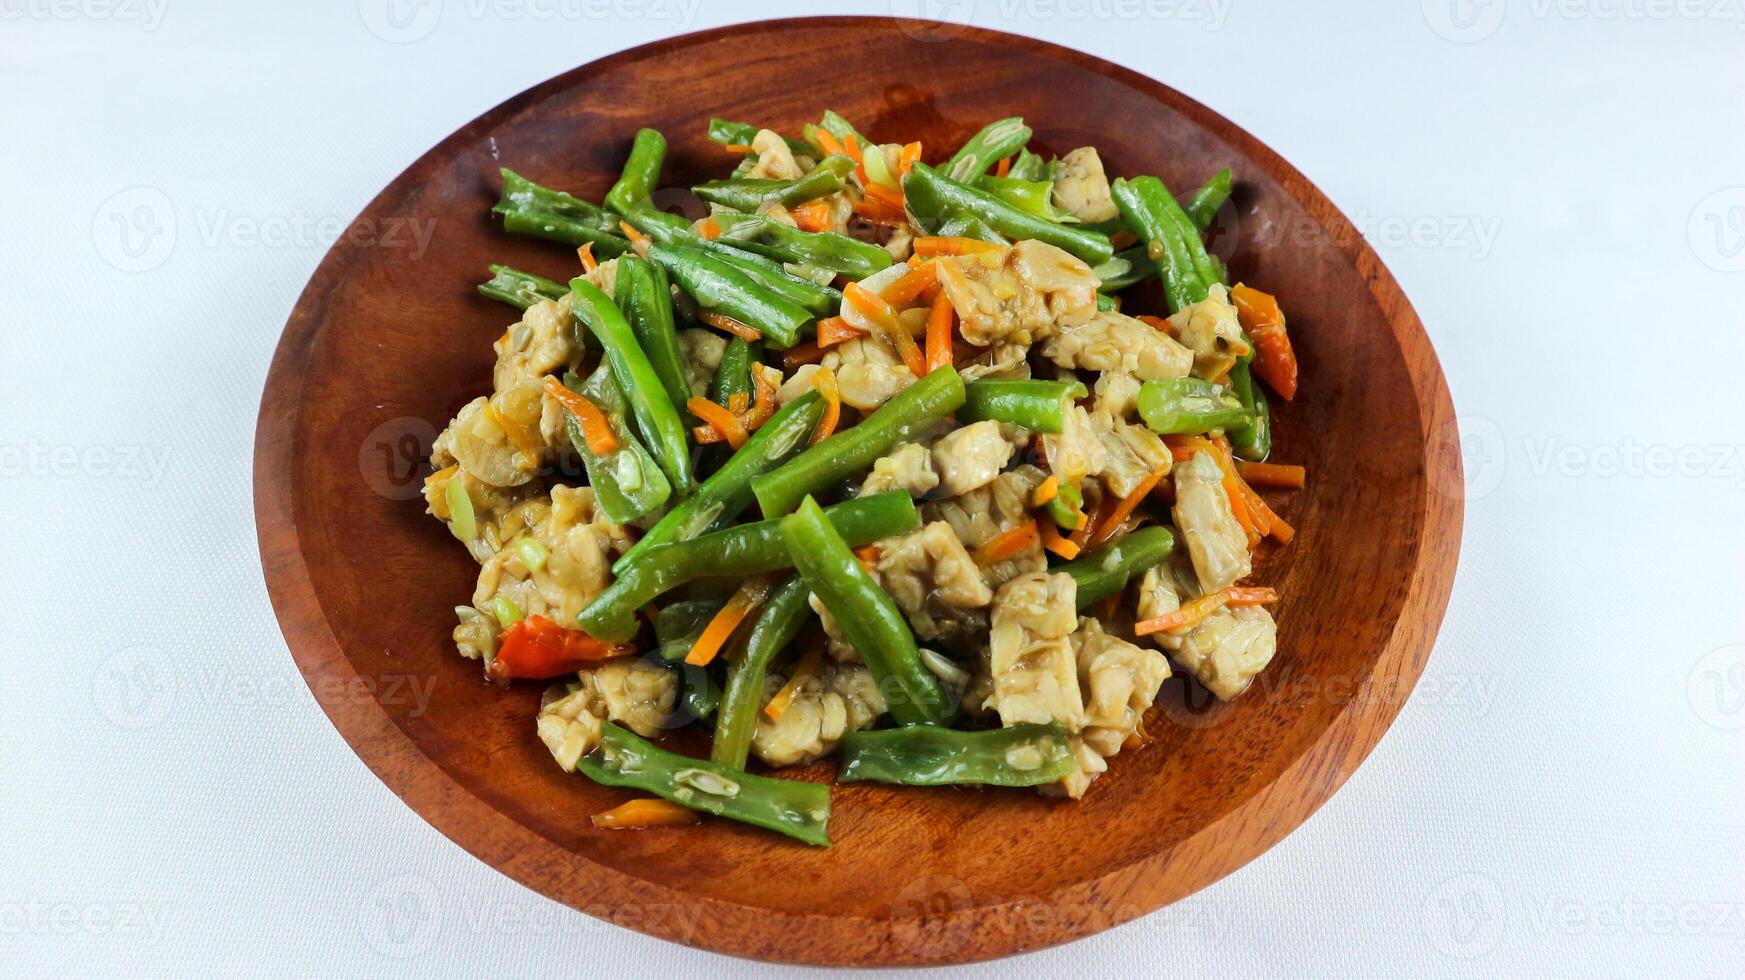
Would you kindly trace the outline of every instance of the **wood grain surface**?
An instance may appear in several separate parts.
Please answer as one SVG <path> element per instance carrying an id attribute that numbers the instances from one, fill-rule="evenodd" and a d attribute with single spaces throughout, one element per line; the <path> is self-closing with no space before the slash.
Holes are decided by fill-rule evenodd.
<path id="1" fill-rule="evenodd" d="M 255 510 L 266 583 L 292 655 L 335 725 L 367 765 L 429 823 L 505 875 L 588 914 L 670 940 L 742 956 L 822 964 L 936 964 L 991 958 L 1081 937 L 1160 908 L 1230 873 L 1285 836 L 1333 794 L 1382 736 L 1423 669 L 1450 592 L 1461 532 L 1461 473 L 1449 393 L 1421 324 L 1390 274 L 1349 223 L 1305 177 L 1242 130 L 1181 94 L 1121 67 L 1047 43 L 977 29 L 877 18 L 815 18 L 742 25 L 653 43 L 583 66 L 513 98 L 444 140 L 386 187 L 324 258 L 286 325 L 263 394 L 256 439 Z M 1024 792 L 846 786 L 834 790 L 831 849 L 814 849 L 719 819 L 688 829 L 629 833 L 593 830 L 586 817 L 630 796 L 560 772 L 533 733 L 540 684 L 500 691 L 452 650 L 453 607 L 470 596 L 477 567 L 416 499 L 430 440 L 465 401 L 489 388 L 490 344 L 513 315 L 472 291 L 493 260 L 567 279 L 575 262 L 567 248 L 506 235 L 489 218 L 501 165 L 597 201 L 614 179 L 637 126 L 659 127 L 672 143 L 665 183 L 678 187 L 726 172 L 734 160 L 703 136 L 713 114 L 796 132 L 828 106 L 880 141 L 923 139 L 934 162 L 990 119 L 1021 114 L 1045 153 L 1095 144 L 1113 176 L 1155 172 L 1178 192 L 1231 165 L 1240 183 L 1210 239 L 1233 276 L 1281 297 L 1301 363 L 1302 390 L 1292 404 L 1276 399 L 1277 459 L 1309 466 L 1306 491 L 1268 496 L 1300 532 L 1293 545 L 1262 560 L 1254 580 L 1281 590 L 1279 656 L 1239 701 L 1219 705 L 1179 677 L 1167 683 L 1149 723 L 1155 743 L 1118 757 L 1082 802 L 1064 803 Z M 386 230 L 391 227 L 431 229 L 427 250 Z"/>

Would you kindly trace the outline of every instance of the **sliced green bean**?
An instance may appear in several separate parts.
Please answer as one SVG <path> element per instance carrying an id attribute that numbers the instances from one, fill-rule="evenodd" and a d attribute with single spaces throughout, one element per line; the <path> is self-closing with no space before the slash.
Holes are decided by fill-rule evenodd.
<path id="1" fill-rule="evenodd" d="M 808 496 L 794 513 L 781 520 L 782 531 L 793 564 L 811 592 L 819 597 L 877 682 L 891 715 L 902 725 L 944 724 L 955 711 L 939 682 L 922 661 L 914 637 L 900 609 L 854 555 L 846 541 L 813 497 Z"/>
<path id="2" fill-rule="evenodd" d="M 1006 176 L 1011 178 L 1023 180 L 1052 182 L 1057 179 L 1058 164 L 1047 160 L 1027 149 L 1021 149 Z"/>
<path id="3" fill-rule="evenodd" d="M 614 291 L 616 301 L 668 397 L 681 410 L 691 394 L 685 364 L 676 333 L 670 288 L 664 270 L 633 254 L 626 254 L 618 260 Z"/>
<path id="4" fill-rule="evenodd" d="M 1244 460 L 1264 461 L 1270 453 L 1272 442 L 1272 428 L 1269 403 L 1261 385 L 1255 383 L 1249 364 L 1240 361 L 1230 369 L 1231 390 L 1249 413 L 1250 419 L 1231 426 L 1227 431 L 1233 453 Z"/>
<path id="5" fill-rule="evenodd" d="M 790 513 L 805 496 L 825 490 L 870 465 L 893 446 L 954 412 L 965 402 L 965 385 L 956 370 L 948 365 L 934 371 L 902 391 L 856 425 L 816 444 L 776 469 L 753 479 L 751 485 L 766 518 Z"/>
<path id="6" fill-rule="evenodd" d="M 724 234 L 716 242 L 759 254 L 781 262 L 810 265 L 835 272 L 856 280 L 863 279 L 889 266 L 892 260 L 889 252 L 878 245 L 833 232 L 806 232 L 784 223 L 767 214 L 746 214 L 723 212 L 714 216 Z"/>
<path id="7" fill-rule="evenodd" d="M 984 379 L 966 384 L 964 405 L 957 412 L 957 419 L 963 423 L 990 420 L 1018 425 L 1033 432 L 1056 433 L 1063 431 L 1067 412 L 1075 399 L 1086 397 L 1088 389 L 1080 382 L 1004 379 Z"/>
<path id="8" fill-rule="evenodd" d="M 768 670 L 775 657 L 797 637 L 811 611 L 808 599 L 810 590 L 799 576 L 790 576 L 774 589 L 753 622 L 741 655 L 729 661 L 727 679 L 717 716 L 711 752 L 713 762 L 742 770 L 748 760 Z"/>
<path id="9" fill-rule="evenodd" d="M 1069 750 L 1067 731 L 1059 725 L 1024 724 L 972 732 L 925 726 L 846 733 L 841 742 L 842 759 L 838 778 L 841 782 L 868 781 L 927 786 L 975 784 L 1009 787 L 1026 787 L 1058 782 L 1076 769 Z"/>
<path id="10" fill-rule="evenodd" d="M 581 628 L 597 639 L 625 643 L 638 629 L 637 611 L 660 595 L 693 581 L 713 577 L 741 578 L 792 567 L 777 519 L 741 525 L 652 548 L 620 572 L 615 580 L 581 612 L 577 619 Z M 837 530 L 856 547 L 919 527 L 919 515 L 907 493 L 899 490 L 870 495 L 835 505 L 827 510 Z"/>
<path id="11" fill-rule="evenodd" d="M 1149 259 L 1145 245 L 1137 245 L 1115 253 L 1109 260 L 1094 267 L 1092 271 L 1100 280 L 1099 290 L 1106 293 L 1116 292 L 1152 278 L 1158 275 L 1158 267 Z"/>
<path id="12" fill-rule="evenodd" d="M 761 128 L 751 124 L 727 120 L 719 117 L 711 118 L 707 134 L 709 139 L 719 144 L 729 146 L 751 146 Z M 803 141 L 784 136 L 783 139 L 793 153 L 816 156 L 817 152 L 811 145 Z"/>
<path id="13" fill-rule="evenodd" d="M 1059 224 L 1026 212 L 987 191 L 952 180 L 925 164 L 916 163 L 902 181 L 909 213 L 926 228 L 935 229 L 956 212 L 979 218 L 996 231 L 1012 239 L 1036 239 L 1061 248 L 1094 266 L 1110 258 L 1114 252 L 1107 236 L 1078 226 Z"/>
<path id="14" fill-rule="evenodd" d="M 1167 306 L 1172 313 L 1205 299 L 1210 287 L 1221 279 L 1222 269 L 1207 253 L 1199 232 L 1162 182 L 1155 177 L 1143 176 L 1130 180 L 1116 179 L 1111 186 L 1112 196 L 1125 222 L 1145 246 L 1147 255 L 1157 267 L 1164 286 Z"/>
<path id="15" fill-rule="evenodd" d="M 594 254 L 602 260 L 614 257 L 630 249 L 628 241 L 618 235 L 617 218 L 598 206 L 564 192 L 549 189 L 526 179 L 508 168 L 500 168 L 504 185 L 502 195 L 491 211 L 503 219 L 505 230 L 577 246 L 592 244 Z"/>
<path id="16" fill-rule="evenodd" d="M 1218 172 L 1181 204 L 1183 210 L 1198 229 L 1202 232 L 1209 229 L 1218 211 L 1231 195 L 1233 188 L 1233 172 L 1228 167 Z"/>
<path id="17" fill-rule="evenodd" d="M 1141 387 L 1137 400 L 1139 413 L 1149 427 L 1159 434 L 1201 434 L 1217 428 L 1229 429 L 1251 420 L 1253 416 L 1236 395 L 1227 387 L 1198 378 L 1182 377 L 1145 382 Z"/>
<path id="18" fill-rule="evenodd" d="M 677 493 L 687 494 L 693 485 L 689 445 L 682 418 L 624 316 L 609 296 L 585 279 L 579 277 L 571 281 L 572 311 L 601 342 L 614 376 L 629 402 L 638 430 L 648 442 L 652 453 Z"/>
<path id="19" fill-rule="evenodd" d="M 664 606 L 656 614 L 653 625 L 659 656 L 666 662 L 683 661 L 708 623 L 725 604 L 726 598 L 714 598 L 678 601 Z"/>
<path id="20" fill-rule="evenodd" d="M 603 361 L 585 383 L 571 375 L 564 380 L 568 386 L 594 403 L 606 417 L 617 439 L 618 448 L 603 456 L 592 452 L 577 420 L 565 409 L 566 427 L 572 443 L 580 455 L 601 512 L 615 524 L 630 524 L 657 512 L 671 496 L 671 487 L 666 475 L 631 430 L 625 418 L 627 404 L 608 363 Z"/>
<path id="21" fill-rule="evenodd" d="M 704 249 L 678 244 L 653 244 L 648 251 L 649 259 L 659 265 L 704 309 L 716 311 L 757 329 L 772 347 L 785 350 L 798 342 L 802 328 L 816 318 L 808 310 L 778 295 L 753 279 L 741 269 Z"/>
<path id="22" fill-rule="evenodd" d="M 638 131 L 619 179 L 608 192 L 604 200 L 607 207 L 621 215 L 641 206 L 657 188 L 667 149 L 667 143 L 662 133 L 650 128 L 643 128 Z"/>
<path id="23" fill-rule="evenodd" d="M 1019 117 L 1010 117 L 991 122 L 964 143 L 956 153 L 938 168 L 944 175 L 959 182 L 968 183 L 982 175 L 1000 159 L 1017 153 L 1026 146 L 1034 132 Z"/>
<path id="24" fill-rule="evenodd" d="M 813 846 L 828 846 L 829 788 L 824 784 L 756 776 L 708 761 L 684 756 L 658 748 L 616 724 L 605 723 L 600 749 L 578 761 L 575 771 L 602 785 L 628 787 L 648 792 L 682 806 L 782 833 Z"/>
<path id="25" fill-rule="evenodd" d="M 567 285 L 501 264 L 491 264 L 489 268 L 493 277 L 477 287 L 479 293 L 486 297 L 507 303 L 523 311 L 542 301 L 559 299 L 569 291 Z"/>
<path id="26" fill-rule="evenodd" d="M 1138 529 L 1095 551 L 1083 555 L 1051 570 L 1068 574 L 1075 580 L 1077 591 L 1076 600 L 1078 609 L 1083 610 L 1103 599 L 1121 592 L 1132 578 L 1168 558 L 1174 547 L 1174 536 L 1168 528 L 1154 525 Z"/>
<path id="27" fill-rule="evenodd" d="M 946 237 L 958 237 L 974 239 L 1000 245 L 1010 245 L 1011 241 L 978 218 L 960 213 L 954 213 L 933 230 L 935 235 Z"/>
<path id="28" fill-rule="evenodd" d="M 741 211 L 752 212 L 772 203 L 791 207 L 841 191 L 856 165 L 849 156 L 835 155 L 824 160 L 802 177 L 789 180 L 749 178 L 710 181 L 692 187 L 693 192 L 705 201 Z"/>

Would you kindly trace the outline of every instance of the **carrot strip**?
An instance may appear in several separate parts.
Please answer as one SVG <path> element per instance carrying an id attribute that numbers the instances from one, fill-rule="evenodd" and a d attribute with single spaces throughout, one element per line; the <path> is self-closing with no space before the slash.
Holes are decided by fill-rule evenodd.
<path id="1" fill-rule="evenodd" d="M 864 331 L 848 323 L 840 315 L 819 320 L 817 324 L 817 343 L 822 348 L 827 348 L 845 341 L 866 336 Z"/>
<path id="2" fill-rule="evenodd" d="M 1134 623 L 1135 636 L 1146 636 L 1161 632 L 1178 632 L 1202 621 L 1228 602 L 1228 594 L 1225 590 L 1202 596 L 1183 605 L 1173 612 Z"/>
<path id="3" fill-rule="evenodd" d="M 597 268 L 599 263 L 592 253 L 593 243 L 587 242 L 578 248 L 577 253 L 585 275 L 592 272 Z"/>
<path id="4" fill-rule="evenodd" d="M 762 333 L 755 328 L 730 317 L 715 312 L 711 310 L 704 310 L 699 313 L 699 317 L 705 324 L 742 338 L 748 341 L 754 342 L 762 339 Z"/>
<path id="5" fill-rule="evenodd" d="M 1270 587 L 1242 587 L 1238 586 L 1225 589 L 1227 596 L 1227 604 L 1232 607 L 1239 607 L 1274 603 L 1278 601 L 1280 597 L 1276 590 Z"/>
<path id="6" fill-rule="evenodd" d="M 1048 503 L 1058 495 L 1059 481 L 1057 477 L 1051 474 L 1036 489 L 1032 494 L 1031 507 L 1040 507 Z"/>
<path id="7" fill-rule="evenodd" d="M 1286 329 L 1285 318 L 1275 298 L 1271 295 L 1239 283 L 1231 291 L 1232 302 L 1237 308 L 1239 321 L 1254 344 L 1256 355 L 1252 363 L 1252 371 L 1288 401 L 1293 398 L 1297 388 L 1297 360 Z"/>
<path id="8" fill-rule="evenodd" d="M 1040 534 L 1036 522 L 1030 521 L 1021 524 L 987 542 L 972 554 L 972 560 L 979 566 L 991 565 L 1012 557 L 1038 541 Z"/>
<path id="9" fill-rule="evenodd" d="M 749 432 L 759 428 L 772 417 L 776 409 L 776 401 L 777 387 L 766 377 L 764 365 L 754 364 L 751 369 L 754 384 L 755 396 L 750 412 L 745 418 L 745 429 Z"/>
<path id="10" fill-rule="evenodd" d="M 827 367 L 822 367 L 813 376 L 813 384 L 825 402 L 825 412 L 810 439 L 809 444 L 815 445 L 832 435 L 840 419 L 841 401 L 837 380 L 833 371 Z"/>
<path id="11" fill-rule="evenodd" d="M 720 237 L 721 233 L 721 229 L 717 221 L 712 216 L 702 222 L 698 228 L 698 233 L 704 240 L 712 240 Z"/>
<path id="12" fill-rule="evenodd" d="M 1012 158 L 1009 156 L 999 159 L 996 165 L 995 174 L 996 178 L 1004 178 L 1009 174 L 1012 163 Z"/>
<path id="13" fill-rule="evenodd" d="M 905 199 L 901 192 L 873 182 L 866 187 L 866 196 L 899 211 L 905 209 Z"/>
<path id="14" fill-rule="evenodd" d="M 1130 231 L 1124 229 L 1113 233 L 1110 237 L 1111 247 L 1117 250 L 1124 249 L 1136 243 L 1138 239 L 1136 235 Z"/>
<path id="15" fill-rule="evenodd" d="M 853 212 L 866 220 L 878 223 L 898 225 L 907 223 L 907 217 L 904 211 L 876 198 L 869 197 L 857 202 L 853 205 Z"/>
<path id="16" fill-rule="evenodd" d="M 830 225 L 830 208 L 826 201 L 819 199 L 789 210 L 789 215 L 794 218 L 797 227 L 804 231 L 817 232 L 829 230 Z"/>
<path id="17" fill-rule="evenodd" d="M 764 712 L 770 719 L 779 721 L 790 705 L 801 684 L 817 671 L 825 644 L 825 637 L 819 632 L 805 650 L 789 678 L 764 707 Z"/>
<path id="18" fill-rule="evenodd" d="M 952 333 L 955 312 L 942 289 L 936 294 L 931 302 L 926 329 L 926 371 L 930 373 L 953 363 Z"/>
<path id="19" fill-rule="evenodd" d="M 1236 461 L 1237 473 L 1252 487 L 1275 489 L 1303 489 L 1306 484 L 1306 468 L 1300 465 L 1244 461 Z"/>
<path id="20" fill-rule="evenodd" d="M 1040 537 L 1045 549 L 1069 561 L 1077 557 L 1081 552 L 1080 546 L 1060 534 L 1057 527 L 1052 519 L 1045 516 L 1037 518 L 1036 523 L 1040 530 Z"/>
<path id="21" fill-rule="evenodd" d="M 710 621 L 694 643 L 684 661 L 691 666 L 705 666 L 712 662 L 723 646 L 742 622 L 766 600 L 770 591 L 770 581 L 761 576 L 747 579 Z"/>
<path id="22" fill-rule="evenodd" d="M 909 143 L 904 145 L 899 155 L 899 161 L 897 170 L 899 178 L 908 174 L 915 163 L 919 161 L 922 153 L 922 143 L 918 141 Z"/>
<path id="23" fill-rule="evenodd" d="M 701 821 L 698 812 L 663 799 L 634 799 L 612 809 L 591 816 L 590 820 L 593 826 L 600 829 L 641 829 L 694 824 Z"/>
<path id="24" fill-rule="evenodd" d="M 932 236 L 916 238 L 912 244 L 912 251 L 916 256 L 929 257 L 944 255 L 961 255 L 1002 250 L 1003 246 L 971 238 L 956 236 Z"/>
<path id="25" fill-rule="evenodd" d="M 706 439 L 703 430 L 712 429 L 721 439 L 725 439 L 733 449 L 739 449 L 748 438 L 743 424 L 735 413 L 705 398 L 693 397 L 687 401 L 686 408 L 706 425 L 696 427 L 698 442 L 712 442 L 720 439 Z"/>
<path id="26" fill-rule="evenodd" d="M 545 386 L 547 393 L 562 407 L 569 411 L 576 419 L 582 431 L 589 450 L 597 456 L 606 456 L 619 449 L 619 442 L 606 416 L 592 401 L 566 387 L 553 376 L 546 376 Z"/>
<path id="27" fill-rule="evenodd" d="M 797 345 L 783 353 L 783 365 L 789 372 L 803 365 L 817 362 L 822 358 L 823 350 L 815 341 L 808 341 Z"/>
<path id="28" fill-rule="evenodd" d="M 910 271 L 888 286 L 879 294 L 880 298 L 893 306 L 902 306 L 912 302 L 938 281 L 938 269 L 935 263 L 927 262 L 912 267 Z"/>
<path id="29" fill-rule="evenodd" d="M 889 304 L 856 282 L 851 282 L 843 289 L 844 300 L 878 328 L 894 351 L 916 377 L 920 377 L 927 373 L 926 361 L 913 338 L 898 320 L 895 312 Z"/>
<path id="30" fill-rule="evenodd" d="M 848 155 L 846 150 L 841 143 L 831 133 L 819 127 L 815 132 L 815 137 L 819 147 L 828 155 Z"/>
<path id="31" fill-rule="evenodd" d="M 1109 540 L 1125 519 L 1151 491 L 1168 471 L 1164 468 L 1159 468 L 1146 477 L 1130 494 L 1120 500 L 1108 514 L 1100 516 L 1097 528 L 1090 537 L 1087 547 L 1094 549 Z"/>
<path id="32" fill-rule="evenodd" d="M 856 162 L 857 166 L 854 172 L 862 187 L 868 187 L 872 184 L 865 168 L 862 150 L 856 138 L 852 133 L 842 139 L 844 152 Z M 875 152 L 883 152 L 878 150 L 874 146 Z"/>

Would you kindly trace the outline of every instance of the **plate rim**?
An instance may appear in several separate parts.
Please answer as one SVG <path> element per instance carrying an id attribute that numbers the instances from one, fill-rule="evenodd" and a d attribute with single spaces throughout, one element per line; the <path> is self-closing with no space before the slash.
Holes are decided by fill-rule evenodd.
<path id="1" fill-rule="evenodd" d="M 645 934 L 697 948 L 759 960 L 822 965 L 939 965 L 987 960 L 1082 938 L 1172 904 L 1249 863 L 1297 828 L 1337 792 L 1388 730 L 1426 666 L 1452 590 L 1463 531 L 1462 467 L 1451 394 L 1424 326 L 1397 281 L 1353 225 L 1307 177 L 1245 129 L 1161 81 L 1085 52 L 1028 36 L 953 23 L 951 37 L 1013 47 L 1102 75 L 1167 104 L 1265 169 L 1356 267 L 1397 343 L 1417 402 L 1426 466 L 1422 530 L 1400 615 L 1365 679 L 1315 742 L 1305 746 L 1271 782 L 1223 817 L 1169 848 L 1153 851 L 1053 895 L 1054 901 L 1103 912 L 1068 922 L 1057 917 L 1043 933 L 1004 928 L 999 941 L 962 944 L 941 956 L 901 955 L 894 919 L 788 915 L 660 885 L 579 857 L 517 822 L 464 787 L 421 751 L 375 700 L 347 695 L 360 676 L 329 629 L 300 550 L 289 462 L 299 454 L 296 431 L 312 339 L 332 291 L 344 281 L 339 239 L 324 255 L 287 316 L 263 385 L 254 441 L 253 513 L 266 588 L 288 650 L 325 714 L 358 758 L 425 822 L 501 874 L 570 907 Z M 422 153 L 372 197 L 351 223 L 373 212 L 389 193 L 423 169 L 451 161 L 483 132 L 600 72 L 671 49 L 750 34 L 818 26 L 877 25 L 908 33 L 938 27 L 938 22 L 886 16 L 825 16 L 749 21 L 698 30 L 621 49 L 541 81 L 483 112 Z M 1021 920 L 1026 900 L 1010 899 L 972 907 L 948 918 L 952 930 Z M 615 906 L 689 905 L 697 911 L 690 928 L 613 917 Z M 748 915 L 787 920 L 789 938 L 830 923 L 813 941 L 776 943 L 758 938 L 765 930 L 732 928 Z M 1379 680 L 1388 683 L 1392 698 L 1369 697 Z M 858 943 L 841 941 L 853 932 L 872 934 Z"/>

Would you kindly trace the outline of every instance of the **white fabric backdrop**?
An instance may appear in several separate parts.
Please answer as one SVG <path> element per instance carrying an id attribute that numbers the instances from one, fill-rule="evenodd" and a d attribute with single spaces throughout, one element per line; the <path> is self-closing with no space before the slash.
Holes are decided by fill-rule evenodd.
<path id="1" fill-rule="evenodd" d="M 1316 817 L 1261 859 L 1185 902 L 1108 934 L 972 972 L 1097 978 L 1118 970 L 1212 976 L 1290 973 L 1735 976 L 1745 955 L 1745 557 L 1741 310 L 1745 310 L 1745 35 L 1739 5 L 1618 0 L 1430 0 L 1331 7 L 1264 0 L 891 0 L 885 3 L 760 3 L 754 14 L 923 10 L 1064 42 L 1161 78 L 1226 114 L 1293 161 L 1369 234 L 1428 324 L 1462 415 L 1469 479 L 1463 562 L 1441 638 L 1422 685 L 1370 760 Z M 7 517 L 0 603 L 10 634 L 0 731 L 0 972 L 22 974 L 753 975 L 766 968 L 669 945 L 573 915 L 494 872 L 430 829 L 365 770 L 322 715 L 295 672 L 263 592 L 252 525 L 250 459 L 257 398 L 282 322 L 329 240 L 380 187 L 428 146 L 498 101 L 571 66 L 639 42 L 755 15 L 724 0 L 399 0 L 267 4 L 161 0 L 0 0 L 0 258 L 8 283 L 0 297 L 0 487 Z"/>

